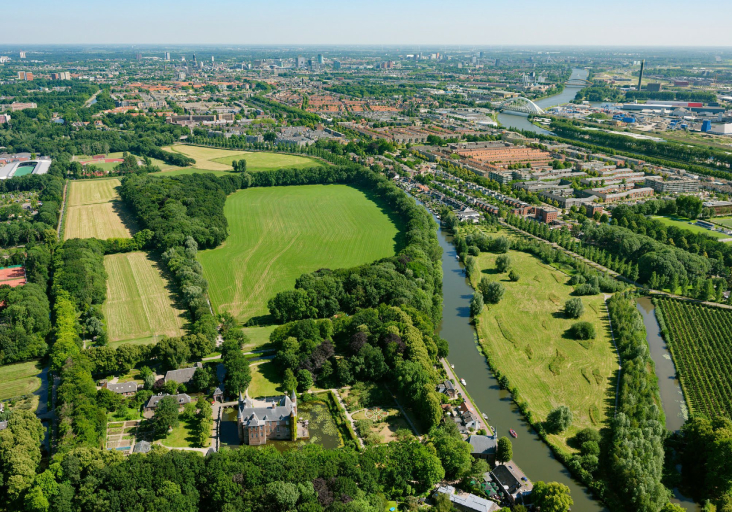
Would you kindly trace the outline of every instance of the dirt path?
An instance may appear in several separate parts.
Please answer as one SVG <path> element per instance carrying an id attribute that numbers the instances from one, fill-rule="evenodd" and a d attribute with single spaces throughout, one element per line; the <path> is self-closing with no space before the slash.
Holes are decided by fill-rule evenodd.
<path id="1" fill-rule="evenodd" d="M 355 433 L 361 448 L 364 448 L 364 443 L 359 431 L 356 428 L 355 422 L 352 417 L 345 405 L 340 394 L 337 389 L 330 389 L 338 401 L 338 402 L 343 409 L 346 417 L 351 425 L 354 433 Z"/>

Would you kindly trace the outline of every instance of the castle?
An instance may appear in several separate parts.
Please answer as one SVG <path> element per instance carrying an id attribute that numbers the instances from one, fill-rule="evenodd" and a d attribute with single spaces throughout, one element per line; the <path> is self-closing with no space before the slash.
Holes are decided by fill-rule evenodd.
<path id="1" fill-rule="evenodd" d="M 252 445 L 264 445 L 269 440 L 295 440 L 309 437 L 307 422 L 297 423 L 297 400 L 294 390 L 290 397 L 286 395 L 259 400 L 255 400 L 240 394 L 238 408 L 239 408 L 237 420 L 239 439 L 243 444 Z"/>

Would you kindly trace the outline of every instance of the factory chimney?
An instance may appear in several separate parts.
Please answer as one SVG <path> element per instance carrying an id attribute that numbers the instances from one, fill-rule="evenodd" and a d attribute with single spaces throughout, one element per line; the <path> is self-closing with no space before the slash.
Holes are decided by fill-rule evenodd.
<path id="1" fill-rule="evenodd" d="M 642 60 L 641 63 L 640 72 L 639 77 L 637 90 L 640 91 L 641 91 L 644 68 L 645 60 Z"/>

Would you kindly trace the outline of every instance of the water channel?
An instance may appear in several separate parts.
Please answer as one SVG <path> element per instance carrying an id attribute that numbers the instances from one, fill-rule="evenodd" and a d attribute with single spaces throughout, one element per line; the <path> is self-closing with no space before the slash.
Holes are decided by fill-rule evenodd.
<path id="1" fill-rule="evenodd" d="M 551 451 L 524 419 L 507 391 L 500 388 L 484 357 L 478 350 L 475 342 L 476 334 L 470 320 L 469 306 L 473 292 L 464 275 L 463 267 L 458 260 L 451 236 L 440 230 L 438 234 L 440 244 L 443 250 L 443 292 L 444 296 L 443 319 L 439 334 L 450 343 L 449 362 L 454 365 L 457 376 L 466 380 L 466 388 L 481 411 L 489 416 L 489 424 L 495 427 L 499 436 L 509 436 L 508 430 L 512 428 L 518 433 L 518 439 L 512 439 L 514 460 L 532 481 L 561 482 L 569 487 L 574 501 L 572 512 L 592 512 L 606 510 L 580 484 L 573 480 L 566 468 L 554 457 Z"/>
<path id="2" fill-rule="evenodd" d="M 547 130 L 537 127 L 528 120 L 526 116 L 515 114 L 499 113 L 497 117 L 503 127 L 519 129 L 544 134 L 550 134 Z M 580 86 L 565 86 L 564 90 L 559 94 L 551 96 L 535 101 L 536 105 L 545 110 L 551 107 L 564 104 L 573 100 L 578 92 L 582 87 Z M 572 70 L 571 79 L 580 79 L 585 80 L 589 75 L 589 70 L 576 68 Z"/>

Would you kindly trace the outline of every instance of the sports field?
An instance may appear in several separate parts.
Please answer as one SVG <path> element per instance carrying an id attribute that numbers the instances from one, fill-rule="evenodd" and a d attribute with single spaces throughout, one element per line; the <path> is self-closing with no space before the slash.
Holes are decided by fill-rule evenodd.
<path id="1" fill-rule="evenodd" d="M 209 286 L 209 293 L 214 309 L 218 312 L 228 311 L 241 321 L 268 313 L 266 302 L 277 293 L 292 288 L 300 275 L 323 268 L 335 269 L 363 264 L 395 254 L 398 229 L 394 222 L 360 190 L 344 185 L 308 185 L 306 186 L 254 188 L 239 191 L 228 197 L 225 206 L 225 214 L 229 222 L 229 237 L 220 248 L 198 252 Z"/>
<path id="2" fill-rule="evenodd" d="M 41 380 L 37 377 L 41 372 L 40 365 L 34 360 L 29 362 L 6 365 L 0 367 L 0 400 L 3 400 L 33 393 L 41 386 Z"/>
<path id="3" fill-rule="evenodd" d="M 717 217 L 709 219 L 708 218 L 709 221 L 722 226 L 728 229 L 732 229 L 732 217 L 728 216 L 724 217 Z"/>
<path id="4" fill-rule="evenodd" d="M 176 145 L 163 149 L 170 151 L 178 152 L 196 160 L 194 167 L 198 172 L 207 171 L 229 171 L 233 170 L 232 161 L 244 158 L 247 162 L 247 169 L 251 172 L 263 171 L 281 168 L 303 168 L 324 165 L 320 162 L 311 158 L 293 155 L 265 152 L 251 152 L 184 145 Z"/>
<path id="5" fill-rule="evenodd" d="M 161 274 L 157 264 L 142 252 L 134 252 L 104 256 L 104 265 L 108 274 L 107 289 L 107 299 L 103 307 L 108 329 L 110 344 L 125 342 L 142 343 L 151 343 L 157 341 L 162 335 L 173 336 L 183 336 L 184 312 L 175 307 L 173 293 L 165 287 L 169 285 Z"/>
<path id="6" fill-rule="evenodd" d="M 496 368 L 506 375 L 529 405 L 530 410 L 543 421 L 552 409 L 560 405 L 568 405 L 574 414 L 574 422 L 569 430 L 558 436 L 549 436 L 559 443 L 566 444 L 566 439 L 583 427 L 599 428 L 606 424 L 613 411 L 615 387 L 613 379 L 618 367 L 618 360 L 612 344 L 606 309 L 602 295 L 581 297 L 586 309 L 580 320 L 591 322 L 595 327 L 598 338 L 589 342 L 580 342 L 570 338 L 564 333 L 577 320 L 567 319 L 561 311 L 573 288 L 565 284 L 569 277 L 525 252 L 509 251 L 513 269 L 521 276 L 519 282 L 510 282 L 506 273 L 498 274 L 495 270 L 496 254 L 482 252 L 477 259 L 481 273 L 472 280 L 475 287 L 482 276 L 502 282 L 506 289 L 503 299 L 496 305 L 487 305 L 479 318 L 479 334 L 483 348 L 493 357 Z"/>
<path id="7" fill-rule="evenodd" d="M 670 216 L 671 217 L 663 216 L 653 216 L 652 218 L 661 222 L 669 226 L 674 226 L 681 229 L 685 229 L 693 232 L 707 235 L 715 238 L 722 239 L 730 238 L 730 236 L 720 232 L 711 230 L 694 224 L 695 221 L 682 217 Z"/>
<path id="8" fill-rule="evenodd" d="M 100 179 L 90 180 L 72 181 L 69 186 L 67 211 L 64 232 L 64 239 L 77 238 L 89 238 L 93 237 L 101 239 L 112 238 L 131 238 L 131 233 L 123 223 L 119 214 L 124 209 L 116 189 L 120 184 L 119 179 Z"/>

